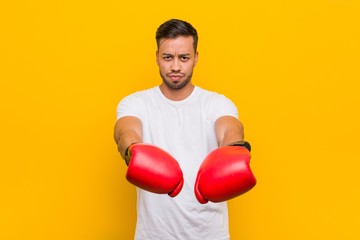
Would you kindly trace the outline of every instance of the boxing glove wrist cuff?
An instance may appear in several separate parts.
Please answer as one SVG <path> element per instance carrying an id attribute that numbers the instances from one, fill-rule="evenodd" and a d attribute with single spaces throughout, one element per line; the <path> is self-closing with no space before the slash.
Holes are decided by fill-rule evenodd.
<path id="1" fill-rule="evenodd" d="M 133 143 L 132 143 L 126 148 L 125 153 L 125 157 L 124 159 L 127 166 L 128 166 L 131 158 L 131 154 L 130 147 L 135 144 L 137 143 L 135 142 Z"/>
<path id="2" fill-rule="evenodd" d="M 241 146 L 246 148 L 246 150 L 247 148 L 250 153 L 251 151 L 251 146 L 249 142 L 245 141 L 239 141 L 232 143 L 228 146 Z"/>

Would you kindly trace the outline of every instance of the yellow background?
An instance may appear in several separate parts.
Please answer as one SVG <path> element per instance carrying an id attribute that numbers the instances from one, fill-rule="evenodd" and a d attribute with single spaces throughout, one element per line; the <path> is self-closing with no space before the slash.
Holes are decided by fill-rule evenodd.
<path id="1" fill-rule="evenodd" d="M 18 0 L 0 2 L 0 128 L 1 132 L 0 171 L 0 239 L 8 240 L 47 239 L 105 240 L 132 239 L 135 225 L 135 190 L 124 178 L 126 167 L 119 155 L 112 137 L 117 103 L 124 95 L 160 84 L 155 58 L 155 31 L 159 24 L 170 18 L 180 18 L 191 22 L 199 31 L 199 61 L 192 81 L 199 86 L 225 94 L 237 104 L 246 132 L 246 139 L 253 144 L 252 167 L 258 179 L 258 185 L 251 192 L 230 201 L 230 228 L 232 239 L 254 240 L 279 239 L 360 239 L 359 178 L 360 163 L 359 144 L 360 132 L 359 123 L 360 3 L 355 0 L 293 0 L 219 1 L 209 2 L 188 0 L 180 1 L 69 1 Z"/>

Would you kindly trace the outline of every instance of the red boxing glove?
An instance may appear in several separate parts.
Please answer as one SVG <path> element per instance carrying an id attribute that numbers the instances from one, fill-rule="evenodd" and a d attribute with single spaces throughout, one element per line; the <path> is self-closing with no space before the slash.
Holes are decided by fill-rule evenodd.
<path id="1" fill-rule="evenodd" d="M 256 179 L 251 170 L 249 165 L 251 156 L 248 148 L 241 146 L 227 146 L 218 148 L 210 153 L 204 160 L 199 169 L 195 185 L 195 193 L 196 197 L 200 203 L 204 204 L 209 201 L 216 202 L 220 202 L 228 200 L 238 196 L 252 189 L 256 184 Z"/>
<path id="2" fill-rule="evenodd" d="M 183 174 L 177 161 L 167 152 L 155 146 L 147 144 L 138 143 L 130 145 L 126 151 L 125 158 L 128 164 L 128 169 L 126 175 L 128 181 L 138 187 L 154 193 L 167 194 L 172 197 L 178 195 L 182 188 L 183 184 Z"/>

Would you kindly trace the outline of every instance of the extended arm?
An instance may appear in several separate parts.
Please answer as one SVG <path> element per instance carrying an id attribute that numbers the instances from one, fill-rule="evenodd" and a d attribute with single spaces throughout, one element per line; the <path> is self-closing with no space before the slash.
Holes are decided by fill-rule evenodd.
<path id="1" fill-rule="evenodd" d="M 244 132 L 242 123 L 237 118 L 229 116 L 225 116 L 218 119 L 215 124 L 215 131 L 219 147 L 210 153 L 204 160 L 199 169 L 194 189 L 198 201 L 203 204 L 209 201 L 216 202 L 220 202 L 228 200 L 243 194 L 253 188 L 256 184 L 256 179 L 250 168 L 250 144 L 244 141 Z"/>
<path id="2" fill-rule="evenodd" d="M 116 121 L 114 132 L 114 139 L 118 146 L 118 150 L 128 166 L 126 177 L 129 182 L 140 188 L 154 193 L 167 194 L 172 197 L 175 197 L 181 191 L 183 184 L 183 174 L 177 161 L 168 153 L 156 146 L 142 143 L 142 123 L 137 117 L 123 117 Z"/>

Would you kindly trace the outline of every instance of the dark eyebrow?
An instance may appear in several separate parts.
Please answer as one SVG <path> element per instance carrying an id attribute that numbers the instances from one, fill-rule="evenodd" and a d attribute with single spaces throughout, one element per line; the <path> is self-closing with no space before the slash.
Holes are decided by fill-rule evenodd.
<path id="1" fill-rule="evenodd" d="M 179 54 L 180 57 L 189 56 L 191 55 L 187 53 L 184 54 Z"/>
<path id="2" fill-rule="evenodd" d="M 169 53 L 163 53 L 162 56 L 175 56 L 173 54 Z M 189 53 L 185 53 L 183 54 L 179 54 L 180 57 L 186 56 L 190 56 L 190 54 Z"/>

